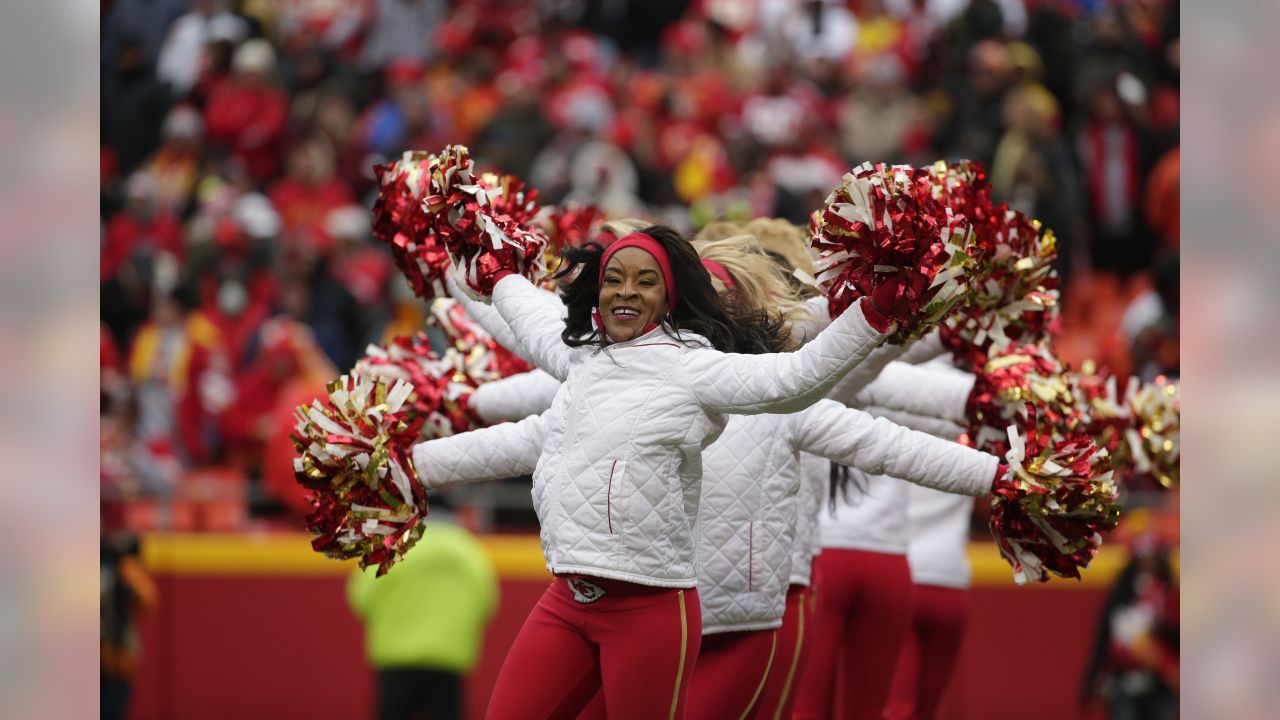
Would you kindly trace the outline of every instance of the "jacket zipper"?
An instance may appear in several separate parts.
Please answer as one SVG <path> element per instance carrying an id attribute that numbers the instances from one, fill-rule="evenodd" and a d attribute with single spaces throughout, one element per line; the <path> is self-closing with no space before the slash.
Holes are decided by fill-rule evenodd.
<path id="1" fill-rule="evenodd" d="M 615 534 L 612 525 L 612 514 L 611 499 L 613 480 L 618 461 L 615 459 L 612 464 L 607 489 L 606 503 L 607 521 L 608 530 L 609 534 Z"/>

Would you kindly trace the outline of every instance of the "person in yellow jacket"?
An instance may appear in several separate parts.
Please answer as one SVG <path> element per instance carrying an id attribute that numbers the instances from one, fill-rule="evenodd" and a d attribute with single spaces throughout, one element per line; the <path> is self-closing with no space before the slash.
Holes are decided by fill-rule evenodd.
<path id="1" fill-rule="evenodd" d="M 378 675 L 378 720 L 406 720 L 419 711 L 432 720 L 462 719 L 461 679 L 476 665 L 484 633 L 497 605 L 499 594 L 496 573 L 485 549 L 471 533 L 454 523 L 438 502 L 434 504 L 422 539 L 383 578 L 375 577 L 375 567 L 353 573 L 347 585 L 347 599 L 356 616 L 365 624 L 366 656 Z"/>

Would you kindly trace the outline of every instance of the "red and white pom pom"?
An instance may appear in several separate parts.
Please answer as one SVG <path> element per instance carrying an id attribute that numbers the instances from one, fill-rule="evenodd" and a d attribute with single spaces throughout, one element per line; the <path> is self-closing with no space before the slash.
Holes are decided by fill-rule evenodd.
<path id="1" fill-rule="evenodd" d="M 1087 567 L 1102 543 L 1102 533 L 1115 528 L 1120 516 L 1117 490 L 1107 453 L 1083 433 L 1060 439 L 1037 428 L 1035 410 L 1029 410 L 1029 428 L 1024 434 L 1011 426 L 1008 431 L 1010 449 L 1006 456 L 1009 471 L 994 483 L 990 528 L 1002 555 L 1013 567 L 1015 582 L 1023 584 L 1030 580 L 1046 582 L 1050 573 L 1065 578 L 1080 578 L 1080 571 Z"/>
<path id="2" fill-rule="evenodd" d="M 957 364 L 966 369 L 976 367 L 984 353 L 1017 343 L 1025 345 L 1047 340 L 1058 311 L 1058 279 L 1053 266 L 1057 258 L 1056 243 L 1052 231 L 1041 232 L 1040 223 L 1002 204 L 993 204 L 984 168 L 979 163 L 965 162 L 950 164 L 939 162 L 929 169 L 935 197 L 954 212 L 965 216 L 974 234 L 968 252 L 974 263 L 971 290 L 963 304 L 943 328 L 944 343 L 957 355 Z"/>
<path id="3" fill-rule="evenodd" d="M 507 274 L 519 274 L 536 283 L 546 275 L 545 251 L 549 242 L 546 236 L 533 222 L 540 209 L 535 201 L 536 191 L 526 190 L 522 182 L 512 176 L 476 175 L 467 149 L 459 144 L 446 147 L 430 166 L 429 193 L 422 204 L 438 236 L 456 265 L 463 269 L 467 284 L 482 295 L 490 295 L 496 282 Z"/>
<path id="4" fill-rule="evenodd" d="M 315 550 L 340 559 L 358 558 L 362 567 L 377 565 L 381 576 L 422 536 L 422 520 L 427 514 L 426 498 L 409 453 L 418 439 L 421 420 L 406 405 L 413 390 L 409 382 L 397 381 L 391 385 L 381 380 L 343 376 L 328 386 L 328 399 L 298 408 L 296 431 L 293 438 L 298 454 L 294 462 L 295 479 L 308 490 L 313 509 L 307 519 Z"/>
<path id="5" fill-rule="evenodd" d="M 920 338 L 944 320 L 965 299 L 972 262 L 966 251 L 973 238 L 967 221 L 933 197 L 933 182 L 927 171 L 909 166 L 865 163 L 849 174 L 827 199 L 824 209 L 814 214 L 810 224 L 811 245 L 821 256 L 815 266 L 817 283 L 828 297 L 832 316 L 838 316 L 858 298 L 868 296 L 875 310 L 898 324 L 888 342 L 903 343 Z"/>
<path id="6" fill-rule="evenodd" d="M 372 231 L 375 238 L 388 246 L 395 262 L 417 297 L 424 299 L 447 296 L 443 279 L 450 266 L 448 253 L 437 237 L 430 218 L 420 210 L 428 191 L 430 166 L 434 161 L 433 155 L 420 151 L 407 151 L 400 160 L 388 166 L 380 165 L 374 168 L 380 187 L 373 209 Z"/>
<path id="7" fill-rule="evenodd" d="M 467 409 L 467 399 L 478 385 L 454 351 L 450 350 L 442 357 L 433 352 L 425 334 L 419 333 L 413 337 L 397 336 L 384 348 L 372 344 L 367 348 L 365 357 L 358 362 L 353 372 L 355 376 L 388 379 L 400 379 L 410 383 L 414 389 L 407 401 L 415 414 L 422 419 L 422 435 L 426 438 L 444 437 L 479 427 L 482 423 Z"/>
<path id="8" fill-rule="evenodd" d="M 451 300 L 440 299 L 432 304 L 430 321 L 441 329 L 460 358 L 466 375 L 477 383 L 489 382 L 533 370 L 528 363 L 501 345 L 469 316 L 461 305 Z"/>

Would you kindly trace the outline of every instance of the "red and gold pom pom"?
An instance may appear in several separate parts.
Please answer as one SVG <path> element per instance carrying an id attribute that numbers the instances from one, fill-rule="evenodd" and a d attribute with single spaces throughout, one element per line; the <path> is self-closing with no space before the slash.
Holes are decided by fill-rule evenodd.
<path id="1" fill-rule="evenodd" d="M 457 354 L 463 370 L 469 379 L 477 384 L 493 381 L 531 371 L 532 367 L 522 359 L 504 347 L 468 316 L 461 305 L 451 300 L 442 299 L 434 302 L 431 307 L 430 323 L 440 328 Z"/>
<path id="2" fill-rule="evenodd" d="M 545 251 L 549 240 L 533 223 L 539 211 L 534 190 L 526 190 L 522 182 L 512 176 L 476 175 L 467 148 L 450 144 L 430 165 L 428 193 L 422 204 L 437 235 L 455 263 L 464 270 L 467 284 L 482 295 L 490 295 L 496 282 L 507 274 L 517 273 L 537 283 L 546 275 Z"/>
<path id="3" fill-rule="evenodd" d="M 412 445 L 417 442 L 422 421 L 406 404 L 413 390 L 409 382 L 395 382 L 343 376 L 329 385 L 327 400 L 298 408 L 296 431 L 293 438 L 298 454 L 294 461 L 295 479 L 306 488 L 314 510 L 306 518 L 314 537 L 312 545 L 318 551 L 339 559 L 358 558 L 362 567 L 376 565 L 381 576 L 420 538 L 428 504 L 410 455 Z"/>
<path id="4" fill-rule="evenodd" d="M 1014 568 L 1015 581 L 1020 585 L 1030 580 L 1046 582 L 1050 573 L 1065 578 L 1080 578 L 1080 571 L 1087 567 L 1101 545 L 1103 532 L 1113 529 L 1119 520 L 1118 490 L 1114 482 L 1108 454 L 1083 433 L 1060 438 L 1037 427 L 1035 409 L 1028 409 L 1028 430 L 1024 433 L 1009 427 L 1008 473 L 997 480 L 993 488 L 990 528 L 1002 555 Z"/>
<path id="5" fill-rule="evenodd" d="M 968 425 L 965 442 L 990 454 L 1002 455 L 1007 451 L 1006 428 L 1011 424 L 1025 424 L 1024 412 L 1029 402 L 1039 410 L 1045 427 L 1072 431 L 1078 426 L 1073 395 L 1062 365 L 1044 346 L 1012 346 L 997 352 L 975 371 L 975 382 L 966 406 Z"/>
<path id="6" fill-rule="evenodd" d="M 436 235 L 429 216 L 422 212 L 421 207 L 428 190 L 429 170 L 435 157 L 421 151 L 407 151 L 400 160 L 388 166 L 380 165 L 373 169 L 381 187 L 373 208 L 372 232 L 375 237 L 390 248 L 396 265 L 404 275 L 415 295 L 423 299 L 447 296 L 442 278 L 450 265 L 448 254 Z"/>
<path id="7" fill-rule="evenodd" d="M 899 345 L 921 337 L 942 322 L 965 298 L 972 261 L 967 251 L 973 237 L 967 221 L 933 196 L 934 183 L 928 171 L 907 166 L 865 163 L 854 170 L 828 197 L 824 209 L 814 214 L 810 224 L 811 244 L 820 255 L 815 279 L 828 297 L 832 317 L 838 316 L 859 297 L 868 296 L 876 310 L 898 324 L 888 341 Z"/>
<path id="8" fill-rule="evenodd" d="M 1180 486 L 1180 387 L 1162 376 L 1153 383 L 1144 384 L 1131 393 L 1128 399 L 1128 406 L 1132 414 L 1133 424 L 1126 432 L 1127 446 L 1132 456 L 1134 472 L 1152 476 L 1166 489 Z"/>
<path id="9" fill-rule="evenodd" d="M 412 384 L 413 392 L 406 401 L 415 414 L 422 419 L 422 434 L 424 438 L 444 437 L 479 427 L 482 423 L 467 409 L 467 399 L 479 383 L 468 374 L 464 361 L 451 349 L 443 358 L 433 351 L 425 334 L 419 333 L 413 337 L 397 336 L 384 348 L 372 345 L 367 348 L 365 357 L 358 361 L 352 373 L 358 377 L 379 378 L 386 380 L 403 380 Z"/>

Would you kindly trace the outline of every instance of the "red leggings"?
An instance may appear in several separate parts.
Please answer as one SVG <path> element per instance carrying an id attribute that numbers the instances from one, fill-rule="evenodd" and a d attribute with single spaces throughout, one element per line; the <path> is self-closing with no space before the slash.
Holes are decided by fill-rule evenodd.
<path id="1" fill-rule="evenodd" d="M 807 669 L 800 683 L 795 718 L 818 720 L 836 717 L 858 720 L 882 720 L 897 659 L 909 625 L 911 606 L 911 579 L 905 555 L 832 548 L 825 548 L 815 561 L 816 590 L 821 597 L 814 615 L 815 634 Z"/>
<path id="2" fill-rule="evenodd" d="M 763 630 L 712 634 L 703 637 L 689 692 L 688 715 L 691 720 L 712 720 L 762 717 L 758 712 L 758 703 L 766 681 L 776 669 L 778 630 Z"/>
<path id="3" fill-rule="evenodd" d="M 803 675 L 813 642 L 813 630 L 815 626 L 812 620 L 816 605 L 817 594 L 809 586 L 791 585 L 788 592 L 782 627 L 778 630 L 778 645 L 775 654 L 775 665 L 766 683 L 764 692 L 760 700 L 758 717 L 764 720 L 782 720 L 791 718 L 797 695 L 796 686 Z"/>
<path id="4" fill-rule="evenodd" d="M 895 673 L 888 716 L 892 720 L 931 720 L 949 683 L 962 642 L 968 617 L 968 590 L 929 585 L 915 585 L 911 626 Z"/>
<path id="5" fill-rule="evenodd" d="M 689 685 L 701 638 L 700 609 L 696 589 L 657 588 L 604 579 L 556 577 L 521 627 L 499 673 L 486 715 L 491 720 L 546 720 L 575 718 L 599 690 L 610 718 L 683 718 Z"/>

